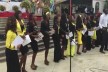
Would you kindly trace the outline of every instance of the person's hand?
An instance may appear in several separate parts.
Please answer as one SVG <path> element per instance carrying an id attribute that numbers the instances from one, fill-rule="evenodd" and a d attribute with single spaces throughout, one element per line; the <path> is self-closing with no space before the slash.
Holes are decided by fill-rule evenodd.
<path id="1" fill-rule="evenodd" d="M 24 38 L 23 39 L 27 38 L 24 36 L 26 35 L 20 37 Z"/>
<path id="2" fill-rule="evenodd" d="M 62 39 L 60 39 L 60 42 L 62 42 Z"/>
<path id="3" fill-rule="evenodd" d="M 21 48 L 21 44 L 19 44 L 18 46 L 17 44 L 17 48 Z"/>
<path id="4" fill-rule="evenodd" d="M 93 31 L 93 29 L 88 29 L 88 31 Z"/>
<path id="5" fill-rule="evenodd" d="M 34 33 L 32 32 L 30 33 L 28 33 L 28 35 L 32 35 Z"/>
<path id="6" fill-rule="evenodd" d="M 47 34 L 50 34 L 50 31 L 46 31 Z"/>
<path id="7" fill-rule="evenodd" d="M 32 35 L 32 37 L 38 38 L 40 36 L 36 35 Z"/>
<path id="8" fill-rule="evenodd" d="M 107 30 L 107 28 L 102 28 L 103 31 Z"/>
<path id="9" fill-rule="evenodd" d="M 66 35 L 69 35 L 69 32 L 66 32 Z"/>
<path id="10" fill-rule="evenodd" d="M 84 28 L 81 28 L 81 30 L 84 30 Z"/>
<path id="11" fill-rule="evenodd" d="M 39 36 L 37 35 L 35 35 L 35 38 L 39 38 Z"/>
<path id="12" fill-rule="evenodd" d="M 64 35 L 60 35 L 63 37 L 64 37 Z"/>

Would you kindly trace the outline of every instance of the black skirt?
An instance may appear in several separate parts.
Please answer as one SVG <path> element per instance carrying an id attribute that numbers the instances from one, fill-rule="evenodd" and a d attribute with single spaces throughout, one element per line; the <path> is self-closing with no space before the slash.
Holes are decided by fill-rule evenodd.
<path id="1" fill-rule="evenodd" d="M 27 54 L 29 50 L 27 44 L 26 46 L 22 46 L 21 44 L 20 51 L 22 55 L 23 55 Z"/>
<path id="2" fill-rule="evenodd" d="M 30 44 L 32 49 L 34 53 L 38 52 L 38 45 L 37 41 L 33 40 L 32 41 Z"/>
<path id="3" fill-rule="evenodd" d="M 49 49 L 50 37 L 43 37 L 43 41 L 45 46 L 45 49 Z"/>

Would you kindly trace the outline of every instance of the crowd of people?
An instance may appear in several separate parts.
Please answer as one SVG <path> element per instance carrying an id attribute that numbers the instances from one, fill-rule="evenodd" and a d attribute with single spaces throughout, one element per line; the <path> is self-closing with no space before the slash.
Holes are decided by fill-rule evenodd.
<path id="1" fill-rule="evenodd" d="M 38 27 L 35 19 L 35 15 L 32 13 L 31 12 L 28 19 L 27 28 L 25 25 L 22 18 L 21 17 L 21 11 L 17 11 L 14 16 L 8 18 L 6 28 L 6 52 L 5 50 L 6 56 L 7 68 L 7 72 L 27 72 L 25 66 L 26 68 L 26 62 L 28 50 L 28 45 L 24 46 L 21 44 L 20 43 L 17 47 L 17 49 L 19 49 L 21 53 L 21 58 L 18 57 L 18 53 L 15 46 L 12 45 L 12 43 L 17 36 L 18 35 L 25 39 L 25 35 L 29 35 L 31 40 L 30 44 L 33 51 L 31 66 L 30 66 L 32 70 L 36 70 L 38 66 L 35 63 L 36 56 L 38 52 L 38 42 L 34 39 L 39 37 L 38 35 L 40 31 L 43 35 L 43 40 L 45 48 L 45 56 L 44 63 L 45 65 L 49 65 L 48 56 L 50 41 L 50 37 L 52 37 L 54 45 L 54 62 L 58 62 L 57 63 L 61 60 L 65 60 L 66 57 L 71 56 L 75 56 L 75 54 L 81 55 L 81 53 L 85 53 L 93 48 L 98 47 L 101 45 L 101 47 L 99 51 L 102 53 L 105 53 L 104 50 L 108 51 L 107 45 L 108 43 L 108 27 L 107 29 L 108 23 L 108 9 L 104 9 L 103 12 L 103 14 L 101 16 L 96 14 L 83 14 L 85 15 L 78 14 L 78 16 L 71 16 L 65 13 L 65 11 L 57 12 L 55 14 L 53 22 L 53 28 L 52 28 L 49 27 L 50 13 L 48 12 L 43 15 L 43 21 L 42 19 L 40 30 Z M 54 33 L 52 35 L 51 30 L 53 29 L 54 31 Z M 70 51 L 71 49 L 71 53 L 70 55 Z M 79 51 L 82 50 L 82 51 L 83 52 Z"/>

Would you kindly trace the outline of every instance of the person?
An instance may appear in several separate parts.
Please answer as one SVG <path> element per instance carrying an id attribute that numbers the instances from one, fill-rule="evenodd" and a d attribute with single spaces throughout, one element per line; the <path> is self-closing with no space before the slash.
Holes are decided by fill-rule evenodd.
<path id="1" fill-rule="evenodd" d="M 54 22 L 53 27 L 55 31 L 55 32 L 52 36 L 54 44 L 54 62 L 59 62 L 62 56 L 61 51 L 60 38 L 60 24 L 61 14 L 59 13 L 57 13 L 54 18 Z"/>
<path id="2" fill-rule="evenodd" d="M 21 11 L 17 11 L 16 13 L 15 11 L 15 15 L 17 23 L 17 34 L 23 38 L 24 40 L 25 38 L 26 29 L 23 21 L 21 17 L 22 14 Z M 25 68 L 26 64 L 27 55 L 28 49 L 27 45 L 25 46 L 23 46 L 21 45 L 20 51 L 22 55 L 20 61 L 20 67 L 22 68 L 22 72 L 27 72 Z"/>
<path id="3" fill-rule="evenodd" d="M 76 24 L 77 36 L 78 36 L 77 39 L 78 43 L 77 54 L 80 55 L 81 55 L 80 48 L 81 48 L 83 43 L 82 40 L 82 33 L 83 27 L 82 16 L 80 15 L 79 14 L 76 20 Z"/>
<path id="4" fill-rule="evenodd" d="M 76 26 L 75 22 L 75 18 L 73 16 L 69 16 L 69 23 L 68 21 L 69 27 L 69 31 L 73 33 L 71 34 L 74 35 L 70 38 L 66 40 L 68 40 L 66 52 L 65 50 L 65 56 L 70 56 L 70 55 L 73 57 L 75 54 L 76 43 L 75 38 Z M 70 44 L 71 44 L 71 54 L 70 53 Z M 71 42 L 71 43 L 70 43 L 70 42 Z"/>
<path id="5" fill-rule="evenodd" d="M 88 10 L 87 5 L 84 10 L 85 12 L 86 15 L 88 12 Z"/>
<path id="6" fill-rule="evenodd" d="M 29 34 L 31 41 L 31 43 L 30 44 L 33 51 L 32 59 L 31 68 L 31 69 L 36 70 L 37 68 L 37 66 L 33 63 L 35 63 L 35 59 L 38 51 L 38 44 L 36 40 L 35 39 L 37 36 L 38 38 L 38 30 L 37 25 L 35 20 L 35 16 L 34 13 L 30 13 L 29 18 L 29 22 L 27 24 L 27 34 Z"/>
<path id="7" fill-rule="evenodd" d="M 49 62 L 47 58 L 48 57 L 49 47 L 50 39 L 49 30 L 50 32 L 49 23 L 49 16 L 48 12 L 44 15 L 43 16 L 43 21 L 41 23 L 41 29 L 40 29 L 43 35 L 44 35 L 43 40 L 45 47 L 45 58 L 44 63 L 45 65 L 49 65 Z"/>
<path id="8" fill-rule="evenodd" d="M 82 33 L 83 31 L 82 36 L 83 47 L 82 52 L 85 53 L 87 52 L 86 46 L 87 42 L 87 21 L 86 17 L 84 18 L 83 19 L 83 25 L 84 31 L 83 29 Z"/>
<path id="9" fill-rule="evenodd" d="M 92 47 L 94 50 L 95 46 L 95 43 L 97 38 L 96 31 L 96 20 L 94 16 L 92 14 L 91 16 L 91 21 L 90 22 L 94 32 L 93 36 L 91 36 L 92 42 Z"/>
<path id="10" fill-rule="evenodd" d="M 92 43 L 91 38 L 91 34 L 90 36 L 89 32 L 93 31 L 92 26 L 90 22 L 91 20 L 89 14 L 86 18 L 87 22 L 86 27 L 87 27 L 86 38 L 86 50 L 89 51 L 90 51 L 92 46 L 91 41 Z"/>
<path id="11" fill-rule="evenodd" d="M 62 42 L 62 59 L 65 59 L 64 53 L 65 49 L 66 51 L 67 45 L 66 35 L 68 31 L 67 28 L 68 24 L 67 26 L 67 19 L 66 14 L 63 10 L 62 13 L 60 23 L 60 30 L 61 28 L 60 34 Z"/>
<path id="12" fill-rule="evenodd" d="M 101 45 L 102 36 L 101 32 L 102 34 L 101 29 L 97 29 L 96 32 L 97 38 L 95 42 L 95 46 L 98 47 L 100 46 L 98 45 Z M 96 27 L 99 28 L 99 21 L 100 15 L 96 15 Z"/>
<path id="13" fill-rule="evenodd" d="M 18 57 L 18 53 L 16 49 L 15 50 L 15 46 L 12 45 L 12 43 L 16 37 L 17 36 L 16 31 L 16 21 L 15 17 L 11 16 L 13 17 L 9 17 L 7 20 L 6 29 L 6 47 L 5 51 L 6 57 L 7 68 L 7 72 L 21 72 L 20 67 L 19 58 Z M 18 45 L 17 48 L 20 48 L 20 45 Z"/>
<path id="14" fill-rule="evenodd" d="M 103 12 L 103 13 L 100 17 L 99 26 L 102 30 L 102 39 L 100 51 L 101 53 L 105 54 L 104 50 L 108 51 L 107 47 L 108 39 L 108 34 L 107 30 L 108 24 L 108 9 L 104 9 Z"/>

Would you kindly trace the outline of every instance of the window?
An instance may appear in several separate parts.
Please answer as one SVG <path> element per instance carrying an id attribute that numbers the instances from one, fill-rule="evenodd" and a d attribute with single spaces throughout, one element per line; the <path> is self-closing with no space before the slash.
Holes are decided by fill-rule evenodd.
<path id="1" fill-rule="evenodd" d="M 99 6 L 100 6 L 99 2 L 96 2 L 95 7 L 95 12 L 96 14 L 99 10 Z"/>

